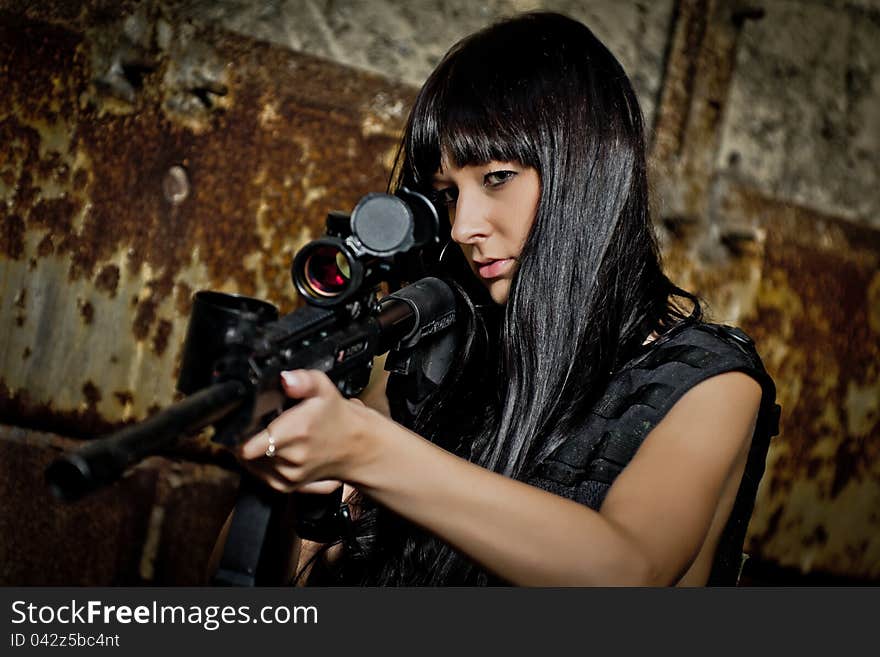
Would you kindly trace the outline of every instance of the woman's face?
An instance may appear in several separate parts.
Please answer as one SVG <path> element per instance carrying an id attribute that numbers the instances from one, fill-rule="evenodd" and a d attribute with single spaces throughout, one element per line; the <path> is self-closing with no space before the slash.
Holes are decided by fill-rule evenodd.
<path id="1" fill-rule="evenodd" d="M 433 186 L 442 202 L 446 203 L 452 225 L 451 236 L 460 245 L 472 270 L 487 288 L 493 300 L 500 305 L 507 302 L 512 279 L 519 266 L 519 257 L 535 218 L 541 191 L 540 177 L 536 169 L 514 162 L 492 161 L 483 165 L 452 166 L 445 157 L 433 179 Z"/>

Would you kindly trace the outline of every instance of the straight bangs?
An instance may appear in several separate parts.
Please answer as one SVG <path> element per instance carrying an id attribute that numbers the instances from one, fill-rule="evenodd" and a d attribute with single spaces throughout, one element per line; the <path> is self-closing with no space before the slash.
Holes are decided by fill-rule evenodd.
<path id="1" fill-rule="evenodd" d="M 475 81 L 471 62 L 447 59 L 425 84 L 411 112 L 405 143 L 407 164 L 403 173 L 405 182 L 421 189 L 430 189 L 432 177 L 439 170 L 443 156 L 455 167 L 486 164 L 491 161 L 514 162 L 540 170 L 538 152 L 531 137 L 536 123 L 529 116 L 527 101 L 517 98 L 514 91 L 518 85 L 499 76 L 480 76 L 484 79 Z"/>

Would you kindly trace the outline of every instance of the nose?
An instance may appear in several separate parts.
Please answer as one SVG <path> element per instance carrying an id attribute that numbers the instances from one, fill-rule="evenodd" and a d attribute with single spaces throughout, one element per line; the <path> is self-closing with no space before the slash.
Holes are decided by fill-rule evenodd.
<path id="1" fill-rule="evenodd" d="M 473 244 L 484 240 L 491 233 L 491 223 L 489 219 L 489 208 L 482 200 L 478 194 L 466 193 L 461 189 L 455 206 L 449 213 L 452 220 L 451 235 L 452 239 L 460 244 Z"/>

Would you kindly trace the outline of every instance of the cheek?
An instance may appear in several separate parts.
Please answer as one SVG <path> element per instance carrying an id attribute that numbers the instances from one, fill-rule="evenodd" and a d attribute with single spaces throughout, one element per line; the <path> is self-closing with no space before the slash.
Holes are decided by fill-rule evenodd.
<path id="1" fill-rule="evenodd" d="M 504 228 L 504 234 L 506 239 L 516 253 L 519 254 L 525 244 L 530 233 L 534 222 L 534 212 L 524 211 L 521 206 L 518 211 L 508 215 L 509 219 Z"/>
<path id="2" fill-rule="evenodd" d="M 508 215 L 511 219 L 508 230 L 511 239 L 515 240 L 521 250 L 530 233 L 536 217 L 540 195 L 539 192 L 535 193 L 531 193 L 523 195 L 514 209 L 513 207 Z"/>
<path id="3" fill-rule="evenodd" d="M 534 215 L 531 215 L 527 220 L 522 223 L 519 230 L 519 244 L 520 250 L 523 248 L 531 231 L 534 221 Z"/>

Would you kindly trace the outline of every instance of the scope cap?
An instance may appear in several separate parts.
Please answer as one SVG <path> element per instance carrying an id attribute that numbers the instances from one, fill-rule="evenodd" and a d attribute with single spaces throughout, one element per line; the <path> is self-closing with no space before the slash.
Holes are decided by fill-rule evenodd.
<path id="1" fill-rule="evenodd" d="M 380 193 L 370 193 L 361 199 L 351 214 L 351 231 L 358 239 L 368 253 L 378 256 L 390 256 L 407 250 L 413 245 L 414 218 L 412 212 L 405 202 L 396 196 Z"/>

